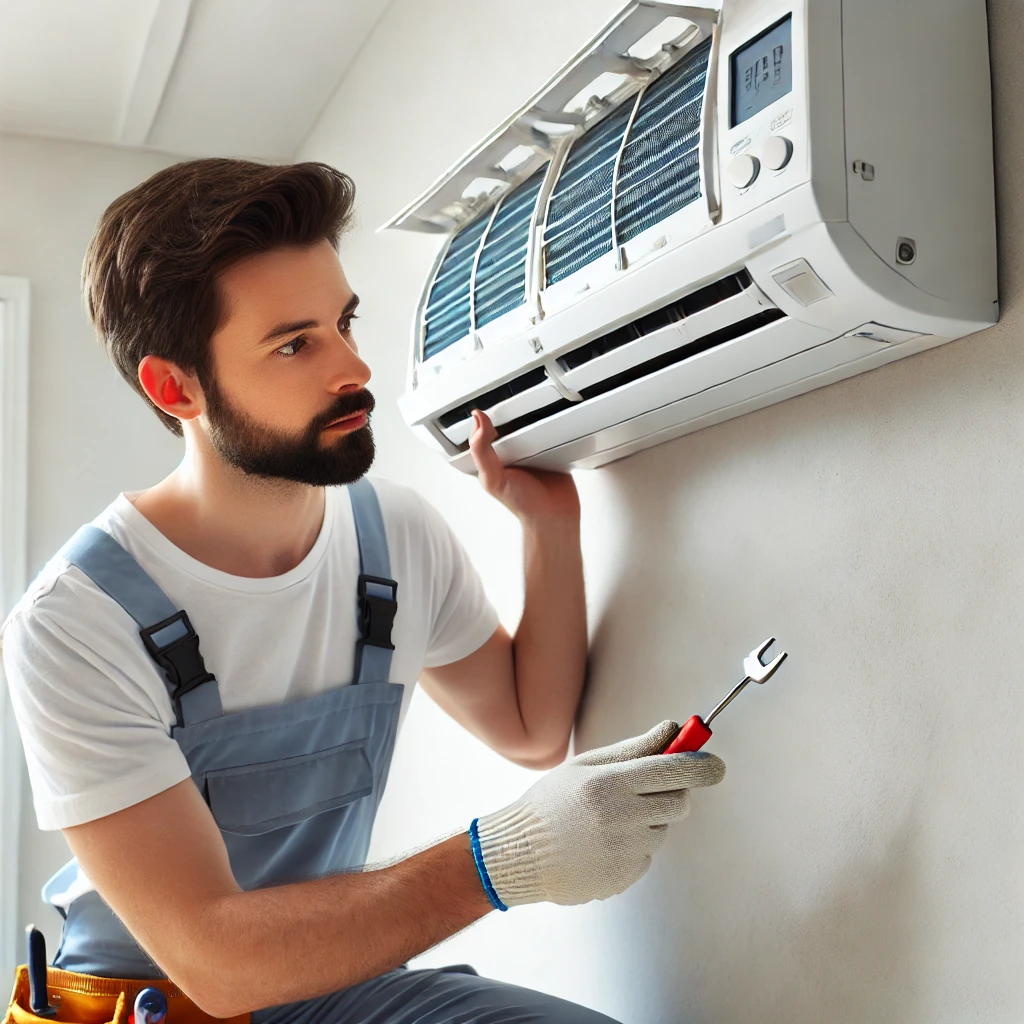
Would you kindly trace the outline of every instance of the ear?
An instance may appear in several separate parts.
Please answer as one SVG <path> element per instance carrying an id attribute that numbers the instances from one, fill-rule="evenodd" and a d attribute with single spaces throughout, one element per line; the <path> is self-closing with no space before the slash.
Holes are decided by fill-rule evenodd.
<path id="1" fill-rule="evenodd" d="M 180 420 L 191 420 L 201 413 L 199 384 L 193 375 L 184 373 L 174 364 L 156 355 L 148 355 L 139 363 L 138 378 L 148 398 L 162 411 Z"/>

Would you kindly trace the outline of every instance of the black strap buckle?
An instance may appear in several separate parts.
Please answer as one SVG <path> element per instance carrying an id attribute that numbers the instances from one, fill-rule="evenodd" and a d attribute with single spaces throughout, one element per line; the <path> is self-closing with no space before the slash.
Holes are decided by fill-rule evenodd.
<path id="1" fill-rule="evenodd" d="M 362 639 L 358 643 L 391 650 L 395 649 L 391 641 L 391 636 L 394 620 L 397 610 L 397 581 L 365 574 L 361 574 L 358 578 L 359 620 Z M 367 583 L 389 588 L 392 596 L 387 597 L 367 592 Z"/>
<path id="2" fill-rule="evenodd" d="M 140 635 L 149 654 L 163 670 L 168 684 L 178 723 L 182 725 L 181 697 L 197 687 L 216 678 L 207 671 L 199 647 L 199 639 L 185 611 L 181 610 L 168 618 L 151 626 L 140 629 Z M 185 628 L 183 634 L 180 629 L 175 631 L 178 635 L 165 644 L 157 640 L 155 636 L 178 623 Z"/>

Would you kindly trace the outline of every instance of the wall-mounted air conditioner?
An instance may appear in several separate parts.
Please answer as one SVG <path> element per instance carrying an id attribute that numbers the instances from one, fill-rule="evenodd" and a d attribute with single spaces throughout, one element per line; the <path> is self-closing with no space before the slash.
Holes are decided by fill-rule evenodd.
<path id="1" fill-rule="evenodd" d="M 699 6 L 644 1 L 630 4 L 545 86 L 387 226 L 445 234 L 415 314 L 408 386 L 400 410 L 416 432 L 462 470 L 473 470 L 467 447 L 472 407 L 486 410 L 497 426 L 502 461 L 552 468 L 592 466 L 982 329 L 998 319 L 988 41 L 984 0 L 737 0 Z"/>

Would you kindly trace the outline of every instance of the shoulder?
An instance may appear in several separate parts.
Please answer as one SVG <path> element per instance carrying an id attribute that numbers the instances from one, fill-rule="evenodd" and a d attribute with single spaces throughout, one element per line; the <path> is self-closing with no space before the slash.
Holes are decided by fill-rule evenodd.
<path id="1" fill-rule="evenodd" d="M 373 477 L 371 481 L 380 505 L 393 567 L 397 571 L 424 575 L 434 585 L 439 585 L 446 576 L 446 567 L 450 567 L 458 544 L 449 525 L 439 511 L 414 489 L 390 480 Z M 339 487 L 340 500 L 348 501 L 347 492 Z"/>
<path id="2" fill-rule="evenodd" d="M 75 565 L 59 554 L 53 557 L 36 576 L 0 627 L 0 646 L 6 659 L 20 653 L 29 657 L 42 646 L 68 646 L 109 649 L 111 645 L 122 646 L 129 634 L 124 631 L 128 615 Z"/>
<path id="3" fill-rule="evenodd" d="M 10 628 L 16 628 L 41 616 L 45 616 L 49 607 L 59 603 L 59 598 L 55 599 L 52 596 L 61 578 L 66 575 L 71 568 L 70 563 L 62 556 L 57 554 L 40 570 L 0 627 L 0 644 Z"/>
<path id="4" fill-rule="evenodd" d="M 413 488 L 385 478 L 373 477 L 369 479 L 378 498 L 389 541 L 397 541 L 404 537 L 416 537 L 421 539 L 444 533 L 448 527 L 440 513 Z M 342 499 L 348 501 L 343 488 Z"/>
<path id="5" fill-rule="evenodd" d="M 63 553 L 67 545 L 63 545 L 38 572 L 0 626 L 0 647 L 9 628 L 44 619 L 51 615 L 62 617 L 72 616 L 76 608 L 81 609 L 109 599 L 81 570 L 71 564 Z M 124 499 L 119 497 L 102 511 L 90 524 L 103 530 L 117 539 L 121 525 L 117 513 L 119 503 Z"/>
<path id="6" fill-rule="evenodd" d="M 422 497 L 413 488 L 385 478 L 374 477 L 369 479 L 377 496 L 385 519 L 392 520 L 422 519 L 425 512 L 429 507 Z"/>

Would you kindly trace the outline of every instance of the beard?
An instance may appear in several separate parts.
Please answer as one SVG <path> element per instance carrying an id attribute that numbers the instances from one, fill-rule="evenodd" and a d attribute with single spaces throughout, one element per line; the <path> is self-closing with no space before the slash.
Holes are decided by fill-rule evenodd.
<path id="1" fill-rule="evenodd" d="M 332 407 L 316 417 L 298 437 L 274 430 L 232 406 L 214 380 L 205 390 L 210 427 L 210 441 L 215 451 L 231 465 L 249 475 L 315 486 L 332 486 L 350 484 L 361 478 L 372 464 L 376 450 L 369 425 L 333 438 L 326 445 L 321 437 L 323 430 L 335 420 L 361 412 L 371 413 L 375 405 L 372 394 L 365 389 L 340 395 Z"/>

